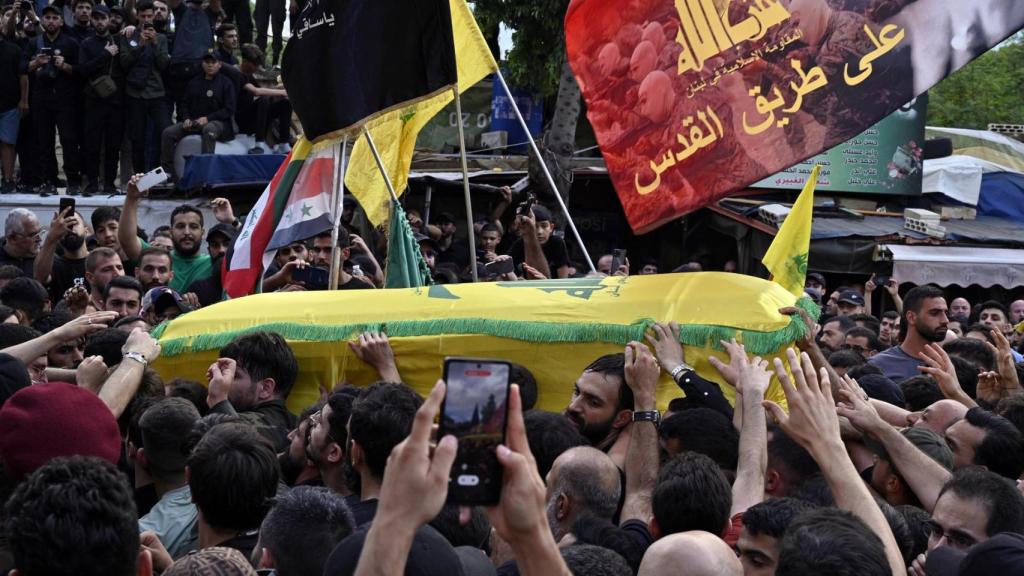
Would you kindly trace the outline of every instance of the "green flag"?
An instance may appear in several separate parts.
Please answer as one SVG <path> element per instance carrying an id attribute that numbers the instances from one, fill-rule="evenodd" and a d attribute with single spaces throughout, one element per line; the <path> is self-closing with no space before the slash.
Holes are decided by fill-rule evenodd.
<path id="1" fill-rule="evenodd" d="M 413 232 L 407 220 L 405 211 L 397 201 L 392 198 L 386 266 L 385 288 L 406 288 L 419 287 L 430 284 L 430 273 L 426 263 L 423 258 L 418 244 L 414 238 Z"/>

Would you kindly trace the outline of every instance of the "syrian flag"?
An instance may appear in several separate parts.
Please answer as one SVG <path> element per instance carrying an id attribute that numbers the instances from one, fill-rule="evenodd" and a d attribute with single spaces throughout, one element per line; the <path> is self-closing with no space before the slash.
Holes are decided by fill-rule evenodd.
<path id="1" fill-rule="evenodd" d="M 227 258 L 223 275 L 223 288 L 229 298 L 236 298 L 253 293 L 262 274 L 273 259 L 274 251 L 295 241 L 305 240 L 332 227 L 331 193 L 333 185 L 333 151 L 331 146 L 317 146 L 315 150 L 309 141 L 301 138 L 249 214 L 231 252 Z"/>

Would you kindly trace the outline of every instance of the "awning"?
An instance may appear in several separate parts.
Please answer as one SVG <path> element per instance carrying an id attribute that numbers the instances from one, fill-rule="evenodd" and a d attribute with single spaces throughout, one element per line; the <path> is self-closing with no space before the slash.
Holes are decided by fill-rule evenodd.
<path id="1" fill-rule="evenodd" d="M 953 285 L 965 287 L 975 284 L 985 288 L 999 286 L 1009 289 L 1024 285 L 1024 250 L 1014 249 L 937 246 L 912 246 L 889 244 L 880 246 L 881 250 L 890 252 L 893 262 L 893 276 L 902 283 L 907 282 L 917 285 L 933 284 L 943 287 Z"/>

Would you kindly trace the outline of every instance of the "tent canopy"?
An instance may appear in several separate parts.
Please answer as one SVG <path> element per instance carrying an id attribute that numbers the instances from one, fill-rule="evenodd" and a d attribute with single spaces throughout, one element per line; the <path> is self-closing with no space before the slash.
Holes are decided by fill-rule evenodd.
<path id="1" fill-rule="evenodd" d="M 933 284 L 943 287 L 954 285 L 966 287 L 974 284 L 987 288 L 995 286 L 1010 288 L 1024 285 L 1024 250 L 1014 249 L 938 246 L 912 246 L 889 244 L 880 246 L 882 250 L 891 253 L 893 262 L 893 275 L 901 282 L 908 282 L 918 285 Z"/>

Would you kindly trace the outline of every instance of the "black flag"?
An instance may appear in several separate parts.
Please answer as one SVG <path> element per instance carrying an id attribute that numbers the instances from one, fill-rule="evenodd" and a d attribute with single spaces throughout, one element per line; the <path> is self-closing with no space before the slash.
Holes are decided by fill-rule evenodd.
<path id="1" fill-rule="evenodd" d="M 282 76 L 289 98 L 309 140 L 358 127 L 382 112 L 433 96 L 457 83 L 457 74 L 449 0 L 307 0 L 298 18 L 297 30 L 289 41 L 283 57 Z"/>

